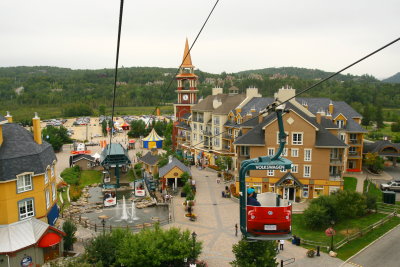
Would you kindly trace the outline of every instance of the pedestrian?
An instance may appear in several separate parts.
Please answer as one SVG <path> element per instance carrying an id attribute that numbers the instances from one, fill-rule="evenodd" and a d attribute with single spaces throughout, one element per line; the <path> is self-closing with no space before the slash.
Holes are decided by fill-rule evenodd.
<path id="1" fill-rule="evenodd" d="M 281 240 L 279 241 L 280 245 L 280 250 L 284 250 L 284 245 L 285 241 L 283 240 Z"/>
<path id="2" fill-rule="evenodd" d="M 238 225 L 236 222 L 235 227 L 235 235 L 237 238 L 238 232 Z"/>

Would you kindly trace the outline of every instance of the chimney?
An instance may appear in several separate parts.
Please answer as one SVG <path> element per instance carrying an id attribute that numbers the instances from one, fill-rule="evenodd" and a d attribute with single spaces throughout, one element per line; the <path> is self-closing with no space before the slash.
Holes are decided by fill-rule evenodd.
<path id="1" fill-rule="evenodd" d="M 223 93 L 223 88 L 217 87 L 216 88 L 212 88 L 212 95 L 224 94 Z"/>
<path id="2" fill-rule="evenodd" d="M 277 99 L 282 102 L 287 101 L 289 99 L 290 99 L 295 96 L 296 92 L 296 90 L 288 86 L 285 87 L 287 88 L 283 87 L 277 91 L 279 92 L 274 94 L 274 98 Z"/>
<path id="3" fill-rule="evenodd" d="M 171 163 L 172 161 L 173 156 L 171 155 L 169 156 L 168 157 L 169 162 L 167 163 Z"/>
<path id="4" fill-rule="evenodd" d="M 8 112 L 7 110 L 7 115 L 5 117 L 8 121 L 8 123 L 12 123 L 13 121 L 12 115 L 11 117 L 9 110 Z"/>
<path id="5" fill-rule="evenodd" d="M 321 124 L 322 117 L 326 114 L 324 112 L 319 110 L 316 114 L 316 120 L 318 124 Z"/>
<path id="6" fill-rule="evenodd" d="M 334 110 L 334 106 L 332 102 L 333 101 L 330 101 L 329 108 L 328 109 L 330 114 L 333 114 Z"/>
<path id="7" fill-rule="evenodd" d="M 258 92 L 258 88 L 254 87 L 250 87 L 246 89 L 246 98 L 261 97 L 261 96 Z"/>
<path id="8" fill-rule="evenodd" d="M 41 128 L 40 123 L 40 118 L 38 116 L 37 112 L 35 112 L 35 116 L 32 120 L 33 124 L 33 131 L 34 139 L 37 144 L 42 144 Z"/>
<path id="9" fill-rule="evenodd" d="M 262 122 L 264 119 L 264 115 L 259 114 L 258 118 L 258 122 L 261 123 L 262 123 Z"/>

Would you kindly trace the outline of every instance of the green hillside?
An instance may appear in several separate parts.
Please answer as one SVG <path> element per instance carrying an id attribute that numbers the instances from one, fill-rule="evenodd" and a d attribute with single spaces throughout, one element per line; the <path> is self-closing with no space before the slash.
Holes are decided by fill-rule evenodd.
<path id="1" fill-rule="evenodd" d="M 400 72 L 399 72 L 394 75 L 388 78 L 382 80 L 382 82 L 389 83 L 400 83 Z"/>

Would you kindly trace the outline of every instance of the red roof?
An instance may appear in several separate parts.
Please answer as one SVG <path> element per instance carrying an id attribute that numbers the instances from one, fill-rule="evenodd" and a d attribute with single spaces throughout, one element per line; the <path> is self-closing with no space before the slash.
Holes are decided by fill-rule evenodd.
<path id="1" fill-rule="evenodd" d="M 130 142 L 128 143 L 132 144 L 136 142 L 134 139 L 132 139 L 128 141 Z"/>

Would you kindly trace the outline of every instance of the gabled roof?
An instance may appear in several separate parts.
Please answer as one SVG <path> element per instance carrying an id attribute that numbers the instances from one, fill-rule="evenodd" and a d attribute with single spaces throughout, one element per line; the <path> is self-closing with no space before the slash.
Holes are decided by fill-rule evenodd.
<path id="1" fill-rule="evenodd" d="M 225 115 L 231 111 L 231 110 L 236 108 L 246 97 L 246 95 L 244 94 L 238 94 L 234 95 L 228 95 L 228 97 L 222 103 L 222 105 L 217 108 L 213 111 L 213 114 L 221 114 Z"/>
<path id="2" fill-rule="evenodd" d="M 215 95 L 210 95 L 205 98 L 197 104 L 192 107 L 191 110 L 194 111 L 214 111 L 213 102 L 215 100 L 221 101 L 223 104 L 228 95 L 226 94 L 219 94 Z"/>
<path id="3" fill-rule="evenodd" d="M 125 164 L 130 164 L 131 162 L 129 158 L 128 153 L 122 146 L 121 144 L 115 143 L 111 143 L 113 144 L 108 144 L 103 150 L 101 153 L 100 157 L 100 161 L 102 166 L 106 165 Z"/>
<path id="4" fill-rule="evenodd" d="M 240 113 L 243 118 L 246 114 L 247 114 L 253 109 L 255 109 L 255 113 L 258 115 L 261 110 L 265 109 L 268 105 L 273 103 L 274 99 L 271 97 L 254 97 L 246 104 L 241 108 L 241 112 Z"/>
<path id="5" fill-rule="evenodd" d="M 281 185 L 284 181 L 289 180 L 293 180 L 295 185 L 302 187 L 303 185 L 298 178 L 296 178 L 290 171 L 288 172 L 280 179 L 275 183 L 275 186 L 277 186 Z"/>
<path id="6" fill-rule="evenodd" d="M 339 127 L 334 123 L 333 122 L 333 121 L 324 117 L 321 117 L 321 124 L 320 124 L 323 128 L 328 129 L 338 129 Z"/>
<path id="7" fill-rule="evenodd" d="M 143 161 L 142 162 L 151 166 L 153 166 L 157 165 L 158 161 L 159 161 L 159 157 L 156 155 L 154 155 L 150 152 L 149 152 L 143 156 L 140 159 L 139 157 L 139 161 Z"/>
<path id="8" fill-rule="evenodd" d="M 347 147 L 347 146 L 344 142 L 334 135 L 325 129 L 321 127 L 320 128 L 318 132 L 316 132 L 316 139 L 315 146 L 318 147 Z"/>
<path id="9" fill-rule="evenodd" d="M 244 146 L 249 145 L 253 145 L 260 146 L 265 145 L 265 137 L 263 127 L 273 119 L 273 114 L 269 114 L 268 116 L 264 118 L 264 120 L 255 127 L 243 135 L 239 135 L 236 139 L 233 144 L 236 145 Z"/>
<path id="10" fill-rule="evenodd" d="M 84 154 L 80 154 L 76 155 L 73 155 L 73 157 L 72 162 L 74 163 L 81 160 L 85 159 L 89 161 L 96 162 L 96 159 L 90 155 Z"/>
<path id="11" fill-rule="evenodd" d="M 47 230 L 48 228 L 55 229 L 50 226 L 46 223 L 42 221 L 35 218 L 28 219 L 5 225 L 0 225 L 0 253 L 4 253 L 16 251 L 32 245 L 36 244 Z M 58 232 L 58 230 L 55 231 Z"/>
<path id="12" fill-rule="evenodd" d="M 45 172 L 48 166 L 52 165 L 57 158 L 51 145 L 43 140 L 43 144 L 38 144 L 34 141 L 32 133 L 16 123 L 7 123 L 2 126 L 3 132 L 3 142 L 0 148 L 0 181 L 16 180 L 16 175 L 26 172 L 32 172 L 35 174 L 41 174 Z"/>
<path id="13" fill-rule="evenodd" d="M 239 127 L 248 128 L 252 128 L 258 125 L 259 123 L 259 117 L 257 116 L 255 117 L 250 119 L 246 121 L 239 125 Z"/>
<path id="14" fill-rule="evenodd" d="M 367 133 L 368 131 L 364 129 L 361 125 L 355 122 L 354 120 L 350 119 L 351 120 L 347 120 L 345 128 L 348 132 L 361 133 Z"/>
<path id="15" fill-rule="evenodd" d="M 159 177 L 163 177 L 165 175 L 175 167 L 177 167 L 183 171 L 183 172 L 187 172 L 191 175 L 190 169 L 177 159 L 173 157 L 170 162 L 166 165 L 160 168 L 159 171 Z"/>
<path id="16" fill-rule="evenodd" d="M 322 109 L 325 111 L 328 109 L 330 103 L 332 103 L 334 107 L 333 118 L 337 117 L 337 115 L 341 113 L 348 118 L 361 118 L 362 116 L 344 101 L 333 101 L 328 98 L 303 98 L 299 97 L 301 98 L 296 98 L 296 101 L 300 103 L 307 103 L 308 107 L 308 110 L 314 114 L 315 114 Z"/>

